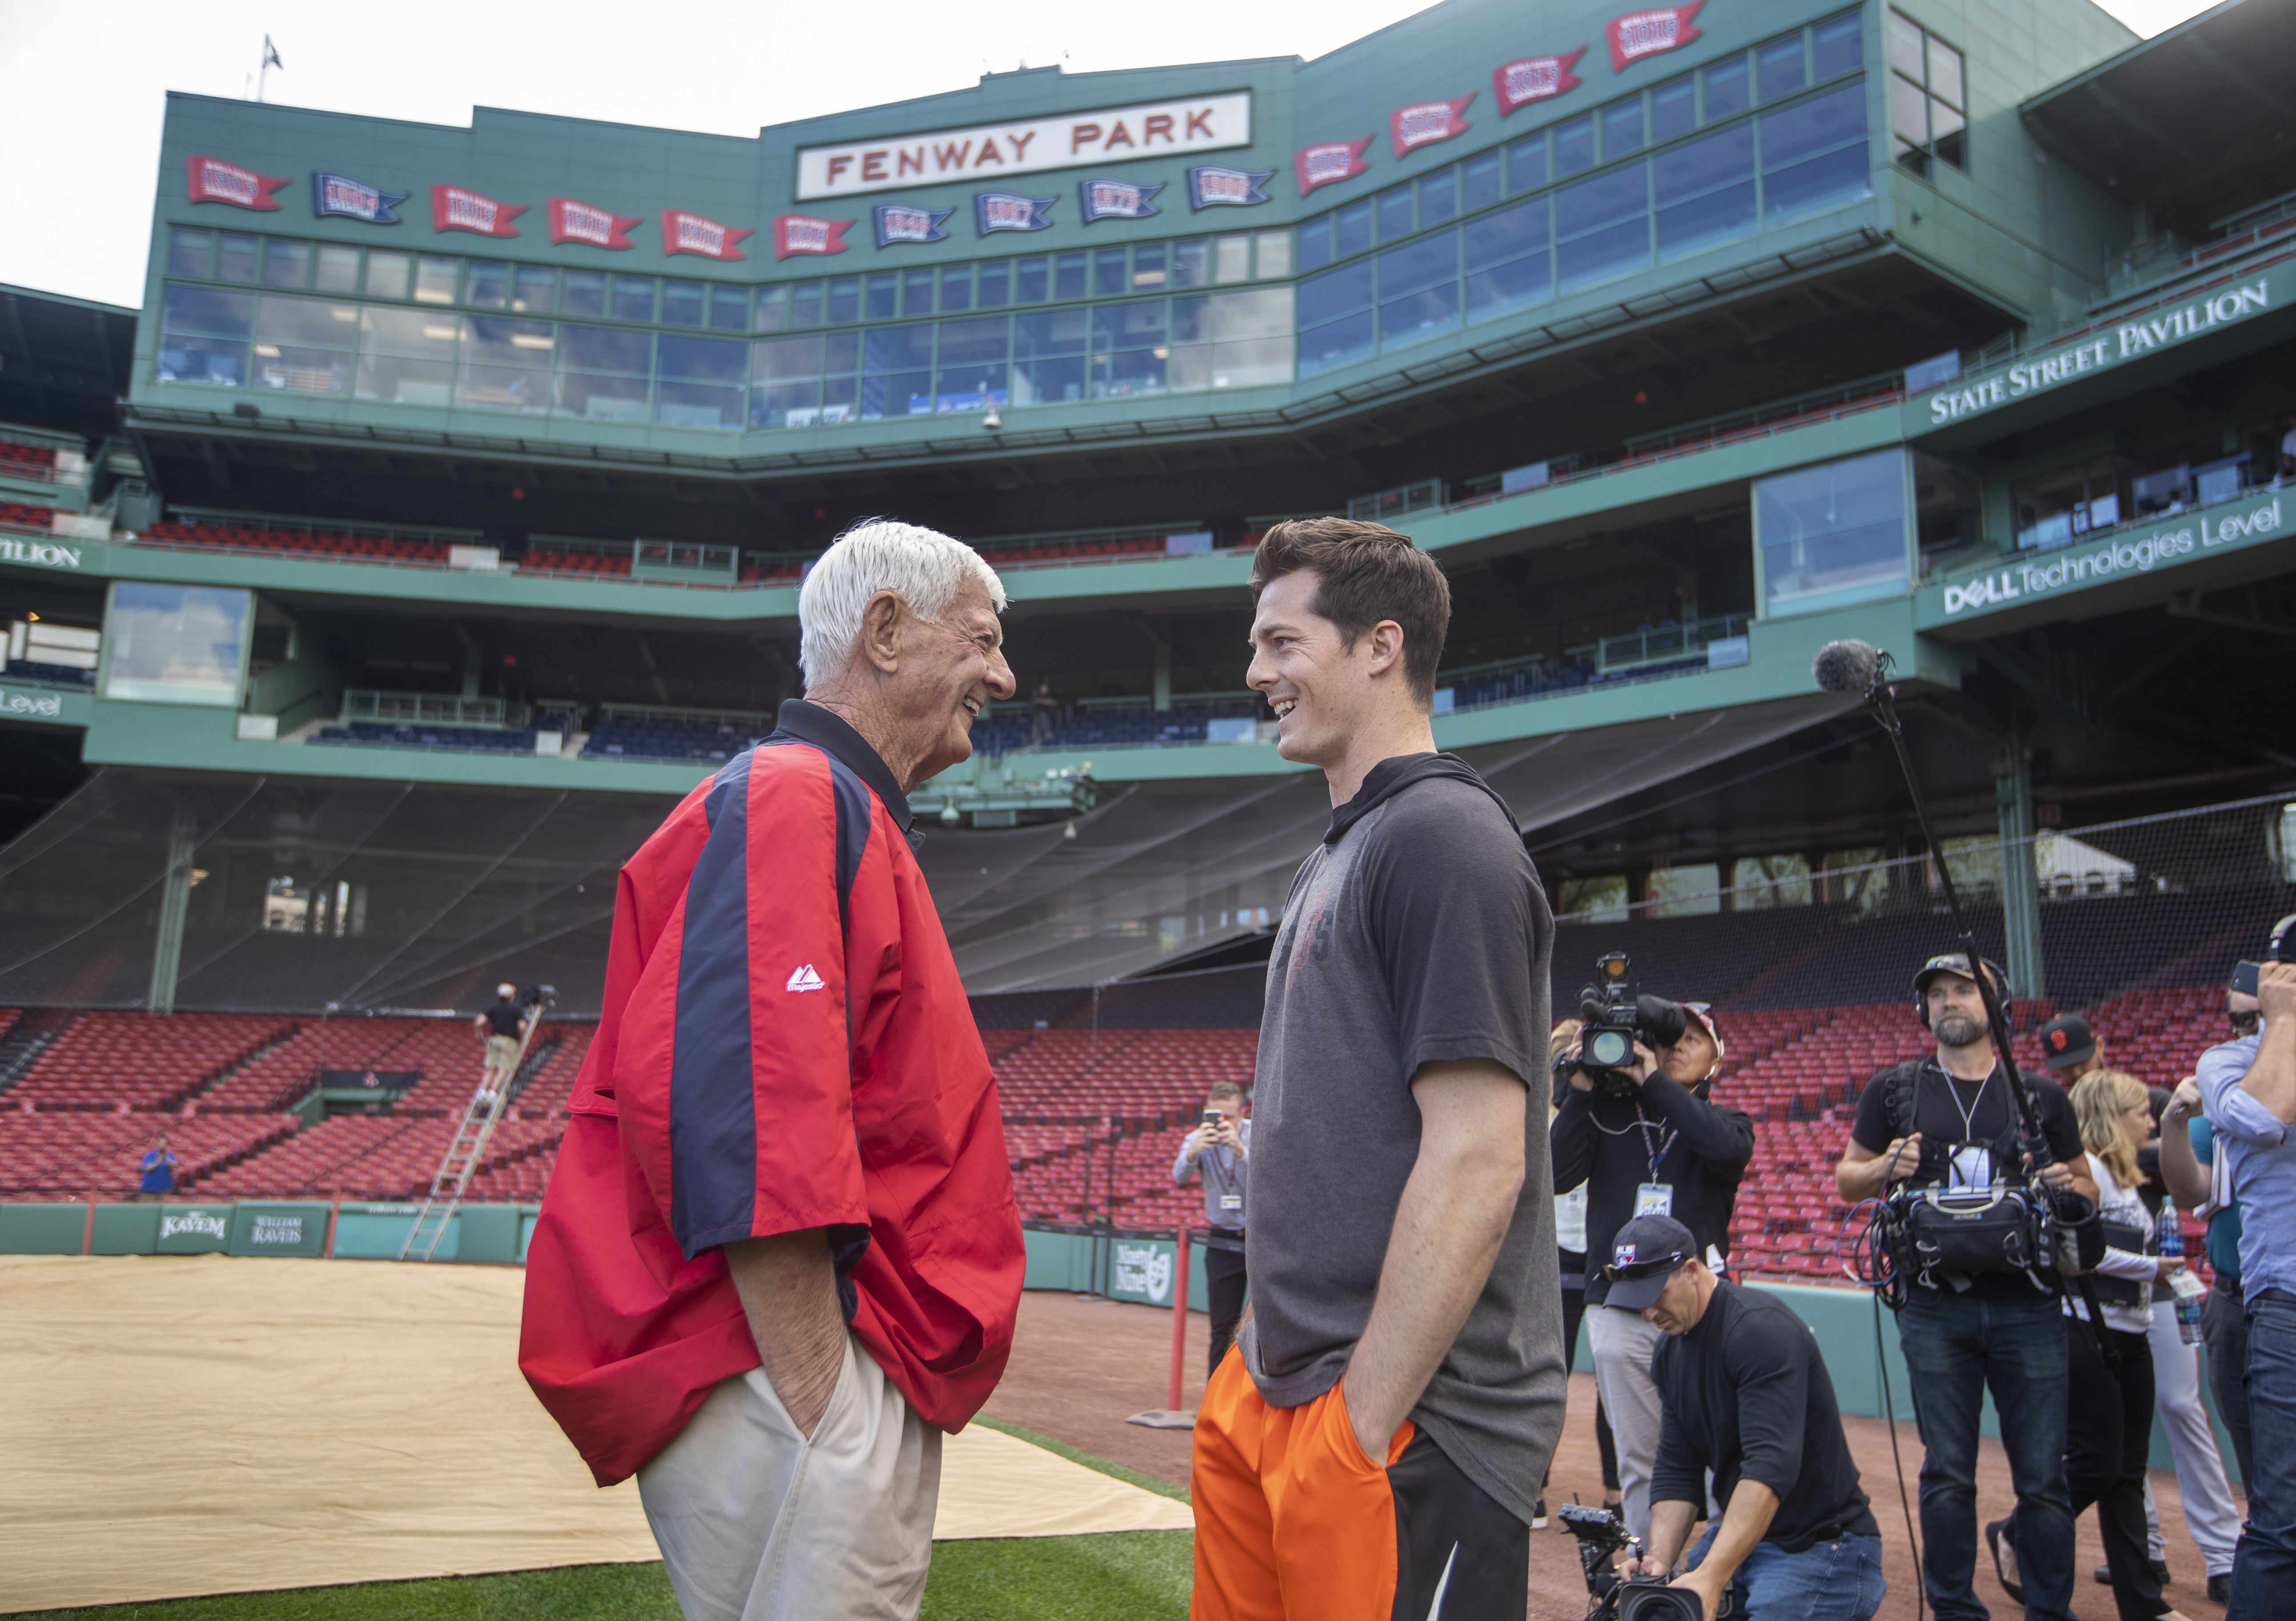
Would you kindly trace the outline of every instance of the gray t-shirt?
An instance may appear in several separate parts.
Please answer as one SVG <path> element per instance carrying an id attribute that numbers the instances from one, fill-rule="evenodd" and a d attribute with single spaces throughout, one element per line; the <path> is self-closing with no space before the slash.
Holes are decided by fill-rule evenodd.
<path id="1" fill-rule="evenodd" d="M 1248 1371 L 1270 1404 L 1292 1408 L 1329 1391 L 1340 1379 L 1370 1314 L 1399 1200 L 1418 1154 L 1422 1122 L 1409 1082 L 1429 1062 L 1479 1059 L 1501 1062 L 1526 1083 L 1524 1186 L 1489 1280 L 1410 1418 L 1476 1484 L 1527 1523 L 1563 1420 L 1566 1389 L 1546 1109 L 1552 915 L 1511 814 L 1462 760 L 1439 753 L 1382 761 L 1295 877 L 1271 959 L 1257 1070 L 1247 1263 L 1255 1306 L 1240 1339 Z"/>

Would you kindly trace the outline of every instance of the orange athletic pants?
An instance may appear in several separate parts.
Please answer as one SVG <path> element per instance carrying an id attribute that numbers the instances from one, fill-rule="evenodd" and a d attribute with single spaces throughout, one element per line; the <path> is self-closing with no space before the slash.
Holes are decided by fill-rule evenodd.
<path id="1" fill-rule="evenodd" d="M 1236 1350 L 1230 1351 L 1207 1386 L 1194 1429 L 1191 1486 L 1196 1527 L 1191 1621 L 1390 1621 L 1398 1572 L 1397 1509 L 1384 1465 L 1367 1458 L 1351 1427 L 1341 1385 L 1296 1409 L 1274 1408 L 1261 1397 Z M 1399 1458 L 1415 1432 L 1407 1420 L 1391 1441 L 1387 1465 Z"/>

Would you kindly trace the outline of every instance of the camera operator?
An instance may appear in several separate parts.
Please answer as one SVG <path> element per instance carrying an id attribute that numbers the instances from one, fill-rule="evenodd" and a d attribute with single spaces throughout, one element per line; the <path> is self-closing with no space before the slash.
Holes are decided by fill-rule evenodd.
<path id="1" fill-rule="evenodd" d="M 1650 1527 L 1650 1486 L 1660 1436 L 1660 1402 L 1648 1369 L 1661 1331 L 1632 1311 L 1607 1307 L 1611 1281 L 1602 1266 L 1620 1228 L 1636 1216 L 1667 1216 L 1691 1232 L 1699 1255 L 1724 1269 L 1734 1195 L 1753 1152 L 1753 1125 L 1744 1111 L 1715 1106 L 1706 1095 L 1725 1050 L 1713 1017 L 1703 1003 L 1677 1004 L 1646 995 L 1637 1000 L 1639 1036 L 1631 1067 L 1597 1077 L 1582 1066 L 1569 1067 L 1549 1135 L 1557 1191 L 1587 1186 L 1585 1319 L 1601 1405 L 1613 1432 L 1628 1530 L 1643 1538 Z"/>
<path id="2" fill-rule="evenodd" d="M 1622 1568 L 1628 1579 L 1669 1576 L 1704 1506 L 1710 1470 L 1715 1495 L 1727 1505 L 1670 1584 L 1695 1592 L 1711 1618 L 1726 1590 L 1736 1589 L 1745 1621 L 1869 1621 L 1885 1594 L 1879 1531 L 1851 1457 L 1828 1371 L 1808 1325 L 1780 1299 L 1721 1281 L 1698 1259 L 1691 1231 L 1666 1216 L 1642 1216 L 1619 1230 L 1608 1268 L 1611 1309 L 1634 1310 L 1663 1334 L 1651 1370 L 1663 1396 L 1663 1425 L 1651 1495 L 1652 1527 L 1642 1558 Z"/>
<path id="3" fill-rule="evenodd" d="M 2029 1616 L 2070 1621 L 2074 1566 L 2073 1523 L 2063 1465 L 2067 1418 L 2068 1324 L 2052 1277 L 2006 1267 L 1937 1278 L 1925 1271 L 1911 1280 L 1898 1325 L 1925 1453 L 1920 1485 L 1923 1574 L 1929 1601 L 1941 1621 L 1983 1621 L 1988 1613 L 1972 1590 L 1976 1538 L 1976 1468 L 1981 1398 L 1991 1388 L 2018 1503 L 2014 1517 L 1987 1527 L 2005 1581 L 2023 1586 Z M 2020 1109 L 1990 1040 L 1982 995 L 1966 955 L 1956 953 L 1931 957 L 1914 978 L 1917 1016 L 1939 1043 L 1934 1055 L 1880 1071 L 1861 1093 L 1850 1137 L 1835 1171 L 1838 1191 L 1851 1203 L 1884 1197 L 1900 1181 L 1920 1187 L 1988 1187 L 2026 1171 L 2046 1186 L 2096 1199 L 2068 1095 L 2054 1085 L 2028 1086 L 2047 1163 L 2022 1166 Z M 1996 995 L 2005 1002 L 2009 989 L 1997 966 L 1983 962 Z"/>
<path id="4" fill-rule="evenodd" d="M 1245 1258 L 1246 1199 L 1250 1121 L 1243 1117 L 1243 1092 L 1236 1083 L 1221 1080 L 1209 1089 L 1201 1125 L 1185 1139 L 1172 1171 L 1175 1185 L 1185 1187 L 1192 1177 L 1201 1174 L 1204 1188 L 1205 1266 L 1210 1332 L 1208 1374 L 1216 1371 L 1234 1339 L 1243 1309 L 1246 1277 Z"/>
<path id="5" fill-rule="evenodd" d="M 2240 1273 L 2249 1332 L 2245 1379 L 2255 1476 L 2248 1480 L 2249 1524 L 2236 1551 L 2227 1621 L 2284 1615 L 2296 1584 L 2296 962 L 2284 961 L 2296 913 L 2275 926 L 2271 961 L 2257 966 L 2254 993 L 2260 1021 L 2258 1034 L 2212 1048 L 2200 1060 L 2198 1080 L 2218 1157 L 2227 1159 L 2233 1193 L 2241 1206 Z"/>

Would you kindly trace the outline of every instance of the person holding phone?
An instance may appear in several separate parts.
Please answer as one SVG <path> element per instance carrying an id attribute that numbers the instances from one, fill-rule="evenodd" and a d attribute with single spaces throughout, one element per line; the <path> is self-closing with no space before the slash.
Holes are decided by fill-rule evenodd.
<path id="1" fill-rule="evenodd" d="M 1203 1187 L 1206 1234 L 1205 1271 L 1210 1323 L 1208 1376 L 1217 1369 L 1234 1340 L 1246 1295 L 1245 1243 L 1247 1183 L 1250 1121 L 1243 1116 L 1243 1092 L 1237 1084 L 1222 1080 L 1210 1087 L 1199 1126 L 1187 1134 L 1172 1169 L 1175 1184 L 1185 1188 L 1193 1177 L 1201 1176 Z"/>

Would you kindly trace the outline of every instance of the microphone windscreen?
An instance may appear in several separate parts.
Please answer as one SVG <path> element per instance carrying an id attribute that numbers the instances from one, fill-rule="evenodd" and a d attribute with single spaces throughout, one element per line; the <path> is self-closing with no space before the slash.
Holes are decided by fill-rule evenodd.
<path id="1" fill-rule="evenodd" d="M 1878 674 L 1880 654 L 1872 644 L 1857 640 L 1836 640 L 1822 646 L 1813 662 L 1813 676 L 1822 690 L 1863 696 L 1871 687 Z"/>

